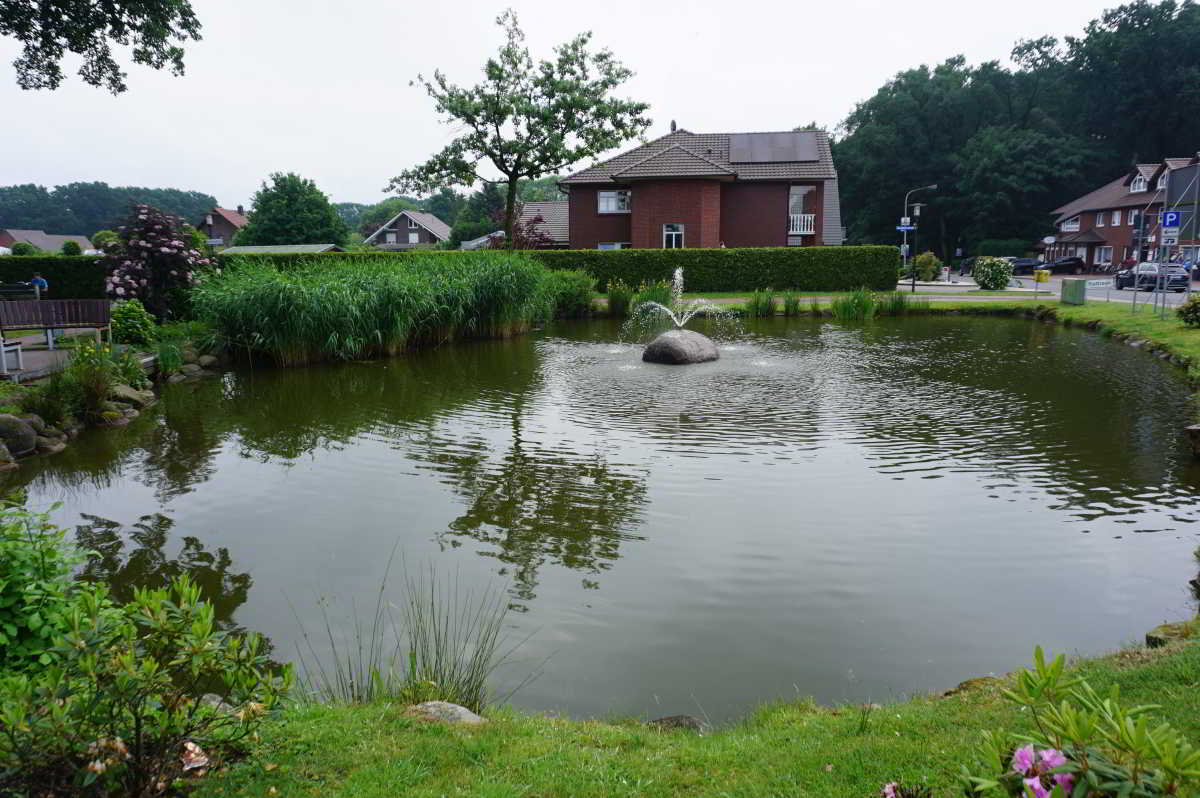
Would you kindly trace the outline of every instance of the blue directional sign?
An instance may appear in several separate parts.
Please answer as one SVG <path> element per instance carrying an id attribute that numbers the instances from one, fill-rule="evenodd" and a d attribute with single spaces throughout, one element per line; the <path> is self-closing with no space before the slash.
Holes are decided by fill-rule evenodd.
<path id="1" fill-rule="evenodd" d="M 896 227 L 896 231 L 913 231 L 917 229 L 915 226 L 909 225 L 901 225 Z"/>
<path id="2" fill-rule="evenodd" d="M 1164 211 L 1162 219 L 1162 226 L 1165 228 L 1177 228 L 1181 226 L 1182 212 L 1180 211 Z"/>

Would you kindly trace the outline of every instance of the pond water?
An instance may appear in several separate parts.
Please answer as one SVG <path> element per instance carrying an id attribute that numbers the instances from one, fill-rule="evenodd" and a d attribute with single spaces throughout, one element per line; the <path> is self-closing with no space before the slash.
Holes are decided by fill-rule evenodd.
<path id="1" fill-rule="evenodd" d="M 509 595 L 511 633 L 529 638 L 496 683 L 501 691 L 540 667 L 541 675 L 512 698 L 520 706 L 575 715 L 704 713 L 716 722 L 738 717 L 762 701 L 809 694 L 824 702 L 881 701 L 1024 665 L 1036 643 L 1071 653 L 1102 653 L 1193 610 L 1186 581 L 1195 575 L 1199 473 L 1180 431 L 1194 411 L 1181 373 L 1147 355 L 1086 332 L 1014 320 L 953 318 L 884 319 L 858 326 L 802 320 L 747 322 L 741 334 L 722 342 L 721 361 L 684 368 L 646 365 L 610 322 L 565 323 L 515 340 L 465 344 L 391 360 L 291 370 L 238 371 L 210 381 L 166 387 L 161 402 L 125 429 L 89 432 L 62 455 L 28 463 L 6 479 L 37 509 L 61 502 L 55 517 L 100 555 L 86 575 L 111 582 L 120 594 L 188 571 L 200 581 L 224 625 L 263 632 L 281 661 L 295 657 L 300 617 L 316 632 L 322 600 L 335 620 L 372 607 L 390 553 L 468 584 L 496 584 Z"/>

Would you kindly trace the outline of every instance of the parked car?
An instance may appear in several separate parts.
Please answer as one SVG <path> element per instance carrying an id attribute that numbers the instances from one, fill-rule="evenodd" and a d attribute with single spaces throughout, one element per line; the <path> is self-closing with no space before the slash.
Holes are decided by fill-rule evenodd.
<path id="1" fill-rule="evenodd" d="M 1114 288 L 1121 290 L 1130 286 L 1136 290 L 1153 290 L 1159 281 L 1159 264 L 1151 263 L 1141 263 L 1134 267 L 1120 270 L 1114 274 Z M 1189 279 L 1189 271 L 1182 266 L 1168 265 L 1164 268 L 1163 283 L 1163 289 L 1182 293 L 1187 290 Z"/>
<path id="2" fill-rule="evenodd" d="M 1044 268 L 1044 263 L 1034 258 L 1005 257 L 1005 259 L 1010 261 L 1013 267 L 1013 271 L 1014 275 L 1025 274 L 1032 274 L 1035 269 Z"/>
<path id="3" fill-rule="evenodd" d="M 1069 256 L 1057 259 L 1044 267 L 1049 269 L 1053 273 L 1083 274 L 1086 269 L 1086 264 L 1082 258 L 1075 256 Z"/>

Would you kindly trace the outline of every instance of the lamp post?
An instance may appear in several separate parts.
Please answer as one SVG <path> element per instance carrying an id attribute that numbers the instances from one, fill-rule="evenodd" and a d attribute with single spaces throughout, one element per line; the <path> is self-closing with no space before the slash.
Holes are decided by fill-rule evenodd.
<path id="1" fill-rule="evenodd" d="M 924 190 L 936 190 L 939 184 L 931 184 L 931 185 L 915 188 L 908 191 L 905 196 L 902 214 L 902 220 L 907 218 L 909 210 L 909 199 L 912 193 Z M 909 259 L 908 257 L 907 230 L 903 231 L 903 246 L 904 256 L 903 263 L 907 268 Z M 911 292 L 915 293 L 916 274 L 914 269 L 911 276 Z M 902 224 L 905 227 L 909 226 Z"/>

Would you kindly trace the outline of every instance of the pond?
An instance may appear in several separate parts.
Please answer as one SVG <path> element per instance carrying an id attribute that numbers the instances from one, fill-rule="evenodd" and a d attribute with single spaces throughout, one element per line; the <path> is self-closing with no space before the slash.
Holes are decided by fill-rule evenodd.
<path id="1" fill-rule="evenodd" d="M 722 342 L 721 361 L 689 367 L 648 366 L 608 321 L 565 323 L 513 340 L 456 345 L 397 359 L 292 370 L 245 370 L 205 382 L 167 386 L 161 402 L 125 429 L 88 432 L 63 455 L 26 463 L 7 479 L 37 509 L 61 502 L 54 516 L 99 555 L 85 575 L 110 582 L 119 594 L 187 572 L 200 582 L 224 626 L 267 634 L 280 661 L 294 658 L 301 624 L 322 632 L 319 603 L 336 619 L 371 611 L 390 554 L 471 585 L 494 584 L 509 594 L 511 633 L 528 639 L 495 684 L 502 691 L 536 670 L 542 674 L 512 698 L 518 706 L 580 715 L 705 713 L 713 722 L 739 717 L 764 700 L 810 695 L 825 703 L 886 700 L 1025 665 L 1035 644 L 1080 655 L 1108 651 L 1192 610 L 1186 581 L 1194 575 L 1200 474 L 1180 430 L 1195 413 L 1182 374 L 1157 359 L 1087 332 L 1009 319 L 927 317 L 844 325 L 807 319 L 746 322 L 741 333 Z"/>

